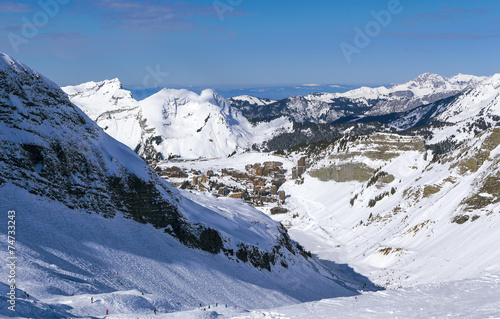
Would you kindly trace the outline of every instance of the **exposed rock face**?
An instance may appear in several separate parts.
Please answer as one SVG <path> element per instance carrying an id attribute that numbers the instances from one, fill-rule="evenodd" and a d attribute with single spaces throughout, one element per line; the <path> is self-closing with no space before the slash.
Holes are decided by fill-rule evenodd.
<path id="1" fill-rule="evenodd" d="M 336 166 L 318 168 L 310 171 L 310 175 L 317 178 L 322 181 L 328 181 L 332 180 L 338 182 L 359 181 L 363 182 L 369 180 L 375 170 L 362 163 L 353 163 L 351 164 L 344 164 Z"/>
<path id="2" fill-rule="evenodd" d="M 289 211 L 285 208 L 279 207 L 275 207 L 271 209 L 271 214 L 274 215 L 281 214 L 285 214 Z"/>

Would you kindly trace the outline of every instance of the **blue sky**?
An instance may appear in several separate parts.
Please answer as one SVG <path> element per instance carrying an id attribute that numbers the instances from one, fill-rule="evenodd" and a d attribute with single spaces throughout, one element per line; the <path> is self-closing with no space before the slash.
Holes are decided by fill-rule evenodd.
<path id="1" fill-rule="evenodd" d="M 107 0 L 44 0 L 40 1 L 0 1 L 0 50 L 38 70 L 59 84 L 66 85 L 118 77 L 126 87 L 240 87 L 315 84 L 330 84 L 371 85 L 404 82 L 426 71 L 448 76 L 463 73 L 479 75 L 489 75 L 500 72 L 500 1 L 357 0 L 308 0 L 206 0 L 163 1 Z M 360 41 L 360 29 L 367 41 Z M 377 21 L 377 14 L 385 19 Z"/>

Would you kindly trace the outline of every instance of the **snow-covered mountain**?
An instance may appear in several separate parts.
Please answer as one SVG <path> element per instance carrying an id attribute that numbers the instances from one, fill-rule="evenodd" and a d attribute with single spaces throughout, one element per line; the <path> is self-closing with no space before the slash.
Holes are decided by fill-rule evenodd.
<path id="1" fill-rule="evenodd" d="M 457 97 L 436 119 L 444 122 L 455 123 L 468 119 L 480 117 L 487 117 L 491 118 L 500 116 L 500 74 L 496 74 L 489 78 L 488 78 L 475 87 L 468 90 L 457 96 Z M 497 117 L 495 121 L 499 121 Z"/>
<path id="2" fill-rule="evenodd" d="M 165 89 L 139 102 L 134 99 L 129 91 L 123 90 L 120 82 L 116 79 L 111 81 L 93 82 L 63 88 L 72 102 L 80 108 L 110 135 L 127 145 L 147 160 L 167 159 L 172 156 L 180 156 L 186 158 L 201 158 L 226 157 L 236 152 L 251 148 L 252 144 L 259 144 L 275 135 L 279 131 L 288 131 L 292 124 L 284 118 L 268 123 L 252 124 L 215 91 L 208 89 L 198 94 L 185 90 Z"/>
<path id="3" fill-rule="evenodd" d="M 254 308 L 357 293 L 334 281 L 331 273 L 290 239 L 285 229 L 278 223 L 238 200 L 219 200 L 213 197 L 205 198 L 179 192 L 164 181 L 134 152 L 108 135 L 68 99 L 67 95 L 56 85 L 35 71 L 5 55 L 0 53 L 0 205 L 2 212 L 15 211 L 16 238 L 15 245 L 17 282 L 16 291 L 18 317 L 54 318 L 102 316 L 108 308 L 113 313 L 135 313 L 150 314 L 155 306 L 162 312 L 195 308 L 200 303 L 226 303 Z M 10 287 L 3 282 L 0 286 L 1 316 L 12 315 L 6 307 Z M 117 105 L 129 108 L 127 93 L 115 90 L 112 95 Z M 8 227 L 2 227 L 0 233 L 3 245 L 8 242 Z M 11 270 L 6 263 L 2 263 L 1 272 L 5 279 Z M 2 260 L 7 260 L 9 253 L 6 246 L 0 253 Z M 211 101 L 217 96 L 202 94 L 202 98 Z"/>
<path id="4" fill-rule="evenodd" d="M 257 100 L 249 98 L 243 108 L 240 103 L 233 103 L 234 106 L 240 108 L 246 117 L 256 120 L 281 116 L 291 116 L 296 122 L 330 123 L 345 117 L 354 116 L 375 116 L 408 111 L 419 106 L 435 102 L 457 94 L 462 91 L 479 83 L 487 78 L 460 74 L 450 78 L 445 77 L 435 74 L 425 73 L 410 81 L 390 87 L 383 86 L 375 88 L 363 87 L 343 93 L 315 93 L 304 96 L 292 97 L 272 103 L 264 104 Z"/>

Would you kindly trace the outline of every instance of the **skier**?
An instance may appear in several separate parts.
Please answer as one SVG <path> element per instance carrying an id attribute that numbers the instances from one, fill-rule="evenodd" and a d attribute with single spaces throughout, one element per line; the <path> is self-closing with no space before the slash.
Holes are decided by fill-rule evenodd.
<path id="1" fill-rule="evenodd" d="M 93 297 L 91 297 L 91 303 L 93 303 Z"/>
<path id="2" fill-rule="evenodd" d="M 108 313 L 108 309 L 106 309 L 106 315 L 108 315 L 109 311 Z"/>
<path id="3" fill-rule="evenodd" d="M 225 304 L 225 308 L 227 308 L 227 304 Z"/>
<path id="4" fill-rule="evenodd" d="M 218 303 L 216 303 L 216 307 L 218 307 Z"/>
<path id="5" fill-rule="evenodd" d="M 154 307 L 154 313 L 156 316 L 157 309 L 156 311 L 156 307 Z"/>

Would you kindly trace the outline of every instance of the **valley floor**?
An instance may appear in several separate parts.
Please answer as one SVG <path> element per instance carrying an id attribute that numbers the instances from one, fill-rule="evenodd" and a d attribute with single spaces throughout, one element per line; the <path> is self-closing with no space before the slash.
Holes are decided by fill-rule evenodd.
<path id="1" fill-rule="evenodd" d="M 223 311 L 212 314 L 211 318 L 265 319 L 320 318 L 466 318 L 500 318 L 500 300 L 497 295 L 500 288 L 500 276 L 492 275 L 481 278 L 442 283 L 420 285 L 409 288 L 372 292 L 367 292 L 355 297 L 328 299 L 315 302 L 305 303 L 274 309 L 260 310 L 237 314 Z M 194 312 L 189 312 L 184 316 L 176 317 L 180 314 L 164 317 L 166 318 L 206 318 L 211 316 Z"/>

